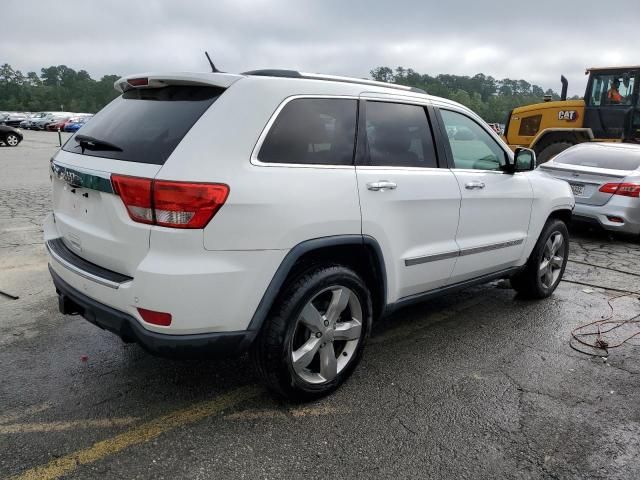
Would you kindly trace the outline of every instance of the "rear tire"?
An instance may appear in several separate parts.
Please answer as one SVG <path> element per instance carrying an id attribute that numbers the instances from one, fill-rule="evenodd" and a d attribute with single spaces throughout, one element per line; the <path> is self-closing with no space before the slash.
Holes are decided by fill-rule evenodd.
<path id="1" fill-rule="evenodd" d="M 370 294 L 364 282 L 357 273 L 346 267 L 338 265 L 324 265 L 309 268 L 285 286 L 264 324 L 252 349 L 251 356 L 257 371 L 268 389 L 280 396 L 293 401 L 308 401 L 327 395 L 339 387 L 352 373 L 361 359 L 366 339 L 371 329 L 372 317 L 372 303 Z"/>
<path id="2" fill-rule="evenodd" d="M 546 162 L 550 160 L 558 154 L 576 144 L 574 142 L 566 141 L 560 141 L 558 142 L 554 142 L 544 147 L 536 157 L 538 165 Z"/>
<path id="3" fill-rule="evenodd" d="M 549 219 L 546 224 L 523 270 L 511 278 L 511 285 L 522 297 L 530 299 L 541 299 L 549 297 L 557 287 L 561 280 L 567 263 L 569 251 L 569 234 L 565 223 L 558 219 Z"/>

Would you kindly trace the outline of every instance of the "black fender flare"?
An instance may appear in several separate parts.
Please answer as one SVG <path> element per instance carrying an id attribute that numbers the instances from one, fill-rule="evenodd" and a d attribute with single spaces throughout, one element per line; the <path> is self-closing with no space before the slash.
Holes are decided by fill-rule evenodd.
<path id="1" fill-rule="evenodd" d="M 351 234 L 347 235 L 339 235 L 317 238 L 304 241 L 294 246 L 286 255 L 277 269 L 259 303 L 246 330 L 253 332 L 254 338 L 260 330 L 264 321 L 272 307 L 284 283 L 295 264 L 305 254 L 328 247 L 352 245 L 371 249 L 381 275 L 382 285 L 382 302 L 383 308 L 387 303 L 387 286 L 386 271 L 383 254 L 379 244 L 374 238 L 366 235 Z"/>

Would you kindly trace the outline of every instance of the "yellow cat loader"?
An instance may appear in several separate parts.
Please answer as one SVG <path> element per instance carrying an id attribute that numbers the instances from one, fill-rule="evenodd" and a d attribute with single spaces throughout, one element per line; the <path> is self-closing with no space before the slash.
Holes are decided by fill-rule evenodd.
<path id="1" fill-rule="evenodd" d="M 551 101 L 548 97 L 541 103 L 515 108 L 509 113 L 505 128 L 504 138 L 511 148 L 524 147 L 532 148 L 536 152 L 538 163 L 544 163 L 563 150 L 578 143 L 596 141 L 640 143 L 640 66 L 623 67 L 591 68 L 585 71 L 589 77 L 584 98 L 580 100 L 566 100 L 568 83 L 565 76 L 561 76 L 562 90 L 560 101 Z"/>

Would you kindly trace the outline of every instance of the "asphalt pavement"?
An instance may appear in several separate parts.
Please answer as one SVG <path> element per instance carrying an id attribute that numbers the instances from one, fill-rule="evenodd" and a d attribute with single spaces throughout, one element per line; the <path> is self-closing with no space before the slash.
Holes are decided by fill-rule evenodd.
<path id="1" fill-rule="evenodd" d="M 0 146 L 0 425 L 0 478 L 140 479 L 211 478 L 432 478 L 436 479 L 487 478 L 638 478 L 640 467 L 640 347 L 640 339 L 591 357 L 573 350 L 569 344 L 571 329 L 609 314 L 608 300 L 612 301 L 614 318 L 625 319 L 640 313 L 640 244 L 636 239 L 612 237 L 601 232 L 572 229 L 571 259 L 563 282 L 550 300 L 522 301 L 500 281 L 399 311 L 376 325 L 361 364 L 349 381 L 332 396 L 311 404 L 289 404 L 275 399 L 259 384 L 246 357 L 224 360 L 171 360 L 156 358 L 79 318 L 59 315 L 55 292 L 48 275 L 40 224 L 50 207 L 49 159 L 57 151 L 57 134 L 27 131 L 24 142 L 16 148 Z"/>

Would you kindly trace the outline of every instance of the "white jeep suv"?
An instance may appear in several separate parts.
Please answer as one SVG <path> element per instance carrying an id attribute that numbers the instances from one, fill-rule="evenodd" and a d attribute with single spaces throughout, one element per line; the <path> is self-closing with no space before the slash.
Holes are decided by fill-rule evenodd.
<path id="1" fill-rule="evenodd" d="M 467 108 L 412 88 L 363 80 L 279 70 L 263 70 L 239 74 L 143 74 L 120 79 L 115 87 L 123 93 L 76 132 L 51 161 L 54 212 L 45 219 L 44 234 L 61 313 L 80 314 L 92 323 L 163 356 L 192 351 L 229 355 L 249 351 L 270 389 L 288 398 L 310 399 L 330 392 L 348 377 L 359 362 L 372 321 L 404 305 L 492 279 L 507 278 L 521 295 L 537 298 L 549 297 L 560 281 L 567 260 L 568 236 L 566 225 L 575 202 L 568 184 L 535 170 L 534 153 L 522 148 L 514 155 L 485 122 Z"/>

